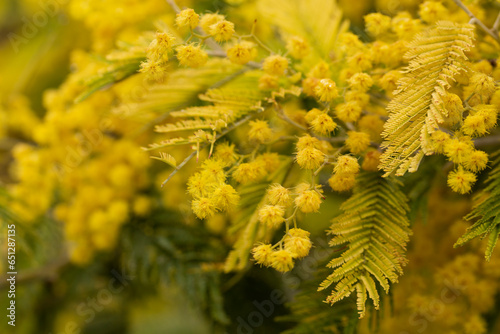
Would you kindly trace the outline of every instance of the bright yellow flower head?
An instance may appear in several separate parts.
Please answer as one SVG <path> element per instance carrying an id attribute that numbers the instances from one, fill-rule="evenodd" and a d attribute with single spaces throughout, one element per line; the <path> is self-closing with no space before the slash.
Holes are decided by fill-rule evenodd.
<path id="1" fill-rule="evenodd" d="M 453 191 L 458 193 L 463 194 L 470 192 L 472 185 L 476 182 L 476 178 L 475 174 L 466 171 L 460 166 L 458 169 L 449 173 L 447 182 Z"/>
<path id="2" fill-rule="evenodd" d="M 228 211 L 235 207 L 238 203 L 240 198 L 239 194 L 236 191 L 231 185 L 223 184 L 214 190 L 213 196 L 215 205 L 219 210 L 224 211 Z"/>
<path id="3" fill-rule="evenodd" d="M 259 212 L 259 219 L 262 223 L 266 224 L 271 227 L 275 227 L 282 223 L 285 219 L 284 218 L 285 211 L 283 207 L 276 205 L 266 205 L 260 209 Z"/>
<path id="4" fill-rule="evenodd" d="M 387 32 L 391 29 L 391 18 L 382 14 L 378 13 L 372 13 L 365 16 L 364 18 L 367 32 L 371 35 L 375 37 L 379 36 Z"/>
<path id="5" fill-rule="evenodd" d="M 312 244 L 309 238 L 310 233 L 304 230 L 297 228 L 292 228 L 285 237 L 284 240 L 285 245 L 285 249 L 291 253 L 294 258 L 302 258 L 308 255 L 311 248 Z"/>
<path id="6" fill-rule="evenodd" d="M 351 190 L 354 186 L 356 181 L 355 180 L 355 174 L 340 174 L 336 173 L 330 177 L 328 181 L 330 186 L 334 191 L 341 192 L 347 191 Z"/>
<path id="7" fill-rule="evenodd" d="M 380 162 L 380 158 L 381 152 L 377 150 L 370 150 L 365 154 L 363 162 L 361 166 L 362 169 L 366 171 L 376 171 L 378 170 L 378 166 Z"/>
<path id="8" fill-rule="evenodd" d="M 186 66 L 196 68 L 204 65 L 208 61 L 208 56 L 206 52 L 199 47 L 201 46 L 190 43 L 192 44 L 182 45 L 176 48 L 177 54 L 177 59 L 179 60 L 180 64 Z"/>
<path id="9" fill-rule="evenodd" d="M 291 56 L 295 58 L 296 59 L 301 59 L 308 55 L 310 51 L 310 48 L 306 40 L 302 38 L 297 36 L 293 36 L 287 40 L 287 46 L 286 44 L 287 49 Z"/>
<path id="10" fill-rule="evenodd" d="M 444 151 L 445 155 L 454 163 L 464 163 L 472 152 L 474 148 L 472 141 L 467 137 L 463 137 L 459 139 L 455 138 L 451 139 L 445 142 Z"/>
<path id="11" fill-rule="evenodd" d="M 264 59 L 262 67 L 264 71 L 268 74 L 273 75 L 280 76 L 284 75 L 285 71 L 288 67 L 288 59 L 282 56 L 278 55 L 272 55 Z"/>
<path id="12" fill-rule="evenodd" d="M 188 26 L 191 30 L 192 29 L 196 28 L 198 24 L 199 20 L 199 16 L 193 9 L 189 8 L 183 10 L 176 15 L 176 24 L 180 27 Z"/>
<path id="13" fill-rule="evenodd" d="M 279 184 L 275 183 L 270 187 L 267 191 L 269 202 L 273 205 L 278 205 L 284 207 L 286 207 L 290 205 L 292 200 L 290 192 L 291 191 Z"/>
<path id="14" fill-rule="evenodd" d="M 259 120 L 254 120 L 256 121 L 252 121 L 248 124 L 250 125 L 250 129 L 248 133 L 249 138 L 258 142 L 263 143 L 269 141 L 272 137 L 272 131 L 270 127 L 269 126 L 267 121 Z"/>
<path id="15" fill-rule="evenodd" d="M 225 20 L 221 20 L 214 24 L 210 27 L 210 34 L 213 35 L 215 40 L 219 42 L 226 41 L 230 39 L 233 35 L 235 32 L 234 28 L 234 24 L 232 22 Z"/>
<path id="16" fill-rule="evenodd" d="M 210 30 L 211 26 L 212 26 L 218 22 L 224 20 L 224 16 L 219 14 L 208 13 L 203 15 L 202 16 L 200 20 L 200 25 L 203 30 L 207 33 L 210 34 Z"/>
<path id="17" fill-rule="evenodd" d="M 431 138 L 431 143 L 432 147 L 436 153 L 443 153 L 445 145 L 450 138 L 450 136 L 448 133 L 441 131 L 436 131 L 432 133 Z"/>
<path id="18" fill-rule="evenodd" d="M 349 102 L 338 104 L 335 109 L 336 116 L 342 121 L 345 122 L 356 122 L 359 118 L 360 117 L 362 112 L 362 108 L 360 104 L 356 102 L 352 101 L 353 102 Z"/>
<path id="19" fill-rule="evenodd" d="M 325 113 L 321 113 L 310 122 L 313 130 L 317 133 L 323 135 L 327 135 L 334 131 L 336 129 L 337 125 L 330 116 Z"/>
<path id="20" fill-rule="evenodd" d="M 298 195 L 295 199 L 295 204 L 302 212 L 307 213 L 317 212 L 319 210 L 321 203 L 321 197 L 317 190 L 305 190 Z"/>
<path id="21" fill-rule="evenodd" d="M 264 162 L 259 160 L 248 163 L 243 163 L 238 166 L 232 175 L 235 180 L 239 183 L 244 184 L 259 181 L 267 175 L 266 167 Z"/>
<path id="22" fill-rule="evenodd" d="M 269 244 L 260 244 L 262 245 L 255 246 L 252 250 L 253 256 L 256 262 L 259 264 L 267 266 L 271 265 L 271 256 L 273 253 L 272 246 Z"/>
<path id="23" fill-rule="evenodd" d="M 361 132 L 352 131 L 348 131 L 348 137 L 345 142 L 345 143 L 347 147 L 351 152 L 355 154 L 359 154 L 366 150 L 368 147 L 370 143 L 370 137 L 367 133 Z"/>
<path id="24" fill-rule="evenodd" d="M 447 20 L 447 13 L 449 16 L 448 10 L 440 2 L 436 1 L 425 1 L 424 3 L 420 4 L 419 9 L 419 14 L 422 20 L 428 23 L 433 23 L 439 20 Z"/>
<path id="25" fill-rule="evenodd" d="M 228 49 L 227 54 L 230 61 L 236 64 L 244 65 L 255 58 L 257 54 L 257 50 L 255 48 L 253 43 L 247 42 L 242 42 L 235 45 Z"/>
<path id="26" fill-rule="evenodd" d="M 349 85 L 354 89 L 361 91 L 367 91 L 373 84 L 373 80 L 370 75 L 369 75 L 365 73 L 355 73 L 355 74 L 351 76 L 348 80 Z"/>
<path id="27" fill-rule="evenodd" d="M 464 165 L 465 168 L 473 172 L 477 172 L 482 170 L 486 168 L 488 161 L 488 157 L 487 153 L 479 150 L 474 150 L 471 154 L 467 156 Z"/>
<path id="28" fill-rule="evenodd" d="M 216 208 L 214 201 L 212 199 L 204 197 L 200 198 L 192 201 L 192 209 L 195 214 L 199 219 L 203 219 L 208 218 L 212 216 L 215 214 Z"/>
<path id="29" fill-rule="evenodd" d="M 298 151 L 296 155 L 296 160 L 300 167 L 306 169 L 310 169 L 314 170 L 319 168 L 322 165 L 326 158 L 324 153 L 317 149 L 312 147 L 308 147 Z"/>
<path id="30" fill-rule="evenodd" d="M 294 266 L 292 253 L 286 250 L 277 250 L 279 251 L 274 251 L 271 255 L 271 259 L 270 261 L 273 268 L 280 272 L 286 272 L 290 271 L 293 267 Z"/>
<path id="31" fill-rule="evenodd" d="M 358 173 L 360 168 L 359 164 L 357 159 L 349 155 L 343 155 L 339 157 L 338 158 L 336 164 L 334 168 L 334 173 L 343 174 L 349 174 L 353 175 Z"/>
<path id="32" fill-rule="evenodd" d="M 315 93 L 319 100 L 323 102 L 330 102 L 335 99 L 338 95 L 338 91 L 335 82 L 330 79 L 324 79 L 320 80 L 315 89 Z"/>

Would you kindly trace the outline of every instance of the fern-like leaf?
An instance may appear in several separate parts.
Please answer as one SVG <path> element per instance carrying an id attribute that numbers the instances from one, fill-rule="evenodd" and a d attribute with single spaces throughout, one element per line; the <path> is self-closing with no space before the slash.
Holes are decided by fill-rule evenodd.
<path id="1" fill-rule="evenodd" d="M 333 272 L 322 282 L 319 289 L 323 290 L 335 283 L 335 288 L 327 299 L 329 303 L 333 304 L 349 296 L 356 290 L 357 294 L 357 304 L 360 317 L 365 316 L 365 306 L 367 295 L 372 301 L 377 310 L 380 302 L 376 281 L 388 293 L 390 283 L 398 282 L 398 276 L 402 274 L 402 268 L 405 263 L 404 256 L 411 232 L 407 215 L 409 210 L 406 197 L 400 189 L 401 184 L 393 178 L 383 178 L 377 173 L 361 173 L 358 178 L 358 185 L 355 189 L 353 196 L 341 205 L 342 214 L 334 219 L 329 232 L 333 237 L 329 245 L 334 246 L 344 245 L 349 248 L 344 251 L 340 257 L 334 259 L 329 263 L 328 267 L 334 268 Z"/>
<path id="2" fill-rule="evenodd" d="M 396 171 L 396 175 L 403 175 L 408 171 L 415 172 L 424 155 L 433 153 L 429 143 L 429 135 L 437 129 L 439 124 L 444 122 L 447 113 L 442 104 L 442 97 L 450 87 L 450 83 L 455 75 L 466 68 L 467 57 L 463 53 L 473 48 L 474 26 L 467 24 L 457 24 L 445 21 L 435 23 L 435 27 L 417 36 L 409 45 L 410 49 L 405 56 L 409 60 L 409 64 L 405 70 L 406 75 L 399 81 L 398 86 L 394 99 L 388 104 L 389 118 L 384 127 L 383 136 L 385 140 L 382 146 L 386 149 L 381 158 L 380 168 L 384 170 L 386 176 Z"/>
<path id="3" fill-rule="evenodd" d="M 468 228 L 467 232 L 456 242 L 455 247 L 461 246 L 473 239 L 477 237 L 485 237 L 489 235 L 486 249 L 485 258 L 489 261 L 500 234 L 500 151 L 497 151 L 492 157 L 492 168 L 486 180 L 487 185 L 482 192 L 478 194 L 478 199 L 487 197 L 473 208 L 472 212 L 465 217 L 466 220 L 477 220 L 474 224 Z"/>

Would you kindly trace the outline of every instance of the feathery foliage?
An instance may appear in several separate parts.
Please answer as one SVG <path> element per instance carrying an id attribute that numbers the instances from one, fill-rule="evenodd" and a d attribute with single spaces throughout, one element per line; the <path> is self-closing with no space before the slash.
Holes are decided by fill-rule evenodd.
<path id="1" fill-rule="evenodd" d="M 326 301 L 333 304 L 357 291 L 357 305 L 360 317 L 365 316 L 367 295 L 371 298 L 376 309 L 379 307 L 380 298 L 377 290 L 376 281 L 388 293 L 390 283 L 398 282 L 398 276 L 402 274 L 402 268 L 405 263 L 405 250 L 411 232 L 407 215 L 409 209 L 406 202 L 406 196 L 400 190 L 401 183 L 391 178 L 383 178 L 377 173 L 362 173 L 358 179 L 358 185 L 355 189 L 352 197 L 342 204 L 341 209 L 344 213 L 334 219 L 329 231 L 333 238 L 330 242 L 331 246 L 345 245 L 348 249 L 339 257 L 335 258 L 329 262 L 328 267 L 335 269 L 320 285 L 320 290 L 324 290 L 335 282 L 336 286 Z"/>
<path id="2" fill-rule="evenodd" d="M 472 25 L 443 21 L 436 23 L 435 27 L 417 36 L 409 45 L 410 50 L 404 55 L 409 61 L 409 65 L 404 71 L 406 75 L 398 83 L 398 88 L 394 97 L 388 105 L 389 119 L 384 126 L 383 136 L 385 140 L 383 145 L 386 149 L 382 156 L 379 168 L 385 170 L 384 177 L 396 171 L 396 175 L 403 175 L 408 171 L 412 172 L 416 171 L 424 154 L 433 154 L 432 149 L 429 145 L 429 135 L 438 129 L 439 124 L 443 123 L 448 114 L 442 102 L 442 97 L 451 86 L 450 82 L 454 80 L 454 76 L 467 69 L 465 52 L 473 48 L 474 29 Z"/>
<path id="3" fill-rule="evenodd" d="M 500 150 L 493 154 L 492 169 L 489 173 L 486 182 L 487 186 L 477 195 L 477 201 L 479 202 L 465 218 L 467 221 L 475 220 L 475 223 L 469 227 L 467 232 L 456 242 L 455 247 L 461 246 L 473 239 L 477 237 L 484 237 L 488 236 L 488 240 L 485 254 L 486 260 L 490 260 L 500 234 Z"/>

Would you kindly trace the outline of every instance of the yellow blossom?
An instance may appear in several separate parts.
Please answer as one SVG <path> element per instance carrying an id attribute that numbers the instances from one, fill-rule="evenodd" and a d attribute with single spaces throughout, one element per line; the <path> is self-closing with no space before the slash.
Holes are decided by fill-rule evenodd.
<path id="1" fill-rule="evenodd" d="M 381 152 L 377 150 L 371 150 L 366 153 L 364 157 L 363 164 L 362 162 L 361 168 L 366 171 L 376 171 L 378 170 L 378 166 L 380 162 L 380 158 Z"/>
<path id="2" fill-rule="evenodd" d="M 463 194 L 470 192 L 472 185 L 476 182 L 476 178 L 475 174 L 466 171 L 460 166 L 458 169 L 449 173 L 447 182 L 453 191 L 458 193 Z"/>
<path id="3" fill-rule="evenodd" d="M 268 74 L 272 75 L 281 76 L 285 73 L 285 71 L 288 67 L 288 59 L 282 56 L 278 55 L 271 55 L 264 59 L 262 67 L 264 71 Z"/>
<path id="4" fill-rule="evenodd" d="M 216 209 L 216 208 L 215 204 L 212 199 L 204 197 L 200 197 L 199 199 L 196 199 L 192 201 L 192 209 L 195 214 L 199 219 L 203 219 L 211 217 L 215 213 Z"/>
<path id="5" fill-rule="evenodd" d="M 263 143 L 269 141 L 272 137 L 272 131 L 270 127 L 269 126 L 267 121 L 259 120 L 254 120 L 256 121 L 252 121 L 248 124 L 250 125 L 250 129 L 248 132 L 249 139 L 254 140 L 260 143 Z"/>
<path id="6" fill-rule="evenodd" d="M 334 131 L 337 126 L 337 125 L 330 116 L 325 113 L 320 113 L 315 119 L 311 121 L 312 129 L 317 133 L 323 135 L 327 135 Z"/>
<path id="7" fill-rule="evenodd" d="M 294 266 L 292 253 L 286 250 L 277 250 L 272 253 L 271 256 L 270 260 L 272 268 L 273 268 L 280 272 L 286 272 L 290 271 L 293 267 Z"/>
<path id="8" fill-rule="evenodd" d="M 294 37 L 288 38 L 286 46 L 288 51 L 292 57 L 296 58 L 297 59 L 301 59 L 308 55 L 310 51 L 309 46 L 306 40 L 302 38 L 297 36 L 292 36 Z"/>
<path id="9" fill-rule="evenodd" d="M 235 180 L 239 183 L 245 184 L 258 181 L 265 177 L 267 173 L 266 171 L 264 162 L 260 161 L 253 161 L 249 163 L 243 163 L 238 166 L 232 175 Z"/>
<path id="10" fill-rule="evenodd" d="M 467 159 L 468 156 L 472 153 L 473 149 L 473 144 L 469 137 L 464 137 L 459 139 L 457 138 L 451 139 L 445 142 L 444 149 L 445 154 L 452 162 L 457 163 L 464 163 Z"/>
<path id="11" fill-rule="evenodd" d="M 262 244 L 257 246 L 256 246 L 252 249 L 252 253 L 254 258 L 257 263 L 263 265 L 267 266 L 271 265 L 271 256 L 273 253 L 272 246 L 269 244 Z"/>
<path id="12" fill-rule="evenodd" d="M 375 37 L 379 36 L 389 31 L 391 27 L 391 18 L 382 14 L 378 13 L 372 13 L 365 16 L 364 18 L 367 32 L 371 35 Z"/>
<path id="13" fill-rule="evenodd" d="M 355 122 L 359 119 L 360 115 L 361 117 L 362 109 L 359 103 L 355 102 L 345 102 L 347 103 L 342 103 L 337 105 L 335 109 L 336 116 L 342 121 L 345 122 Z"/>
<path id="14" fill-rule="evenodd" d="M 309 169 L 313 169 L 313 170 L 317 169 L 322 165 L 325 160 L 325 154 L 319 150 L 311 147 L 308 147 L 298 151 L 296 155 L 296 160 L 301 168 Z"/>
<path id="15" fill-rule="evenodd" d="M 334 191 L 341 192 L 348 191 L 352 189 L 354 187 L 355 183 L 355 174 L 343 174 L 335 173 L 329 178 L 328 182 L 330 186 Z"/>
<path id="16" fill-rule="evenodd" d="M 265 91 L 272 90 L 278 88 L 278 82 L 279 84 L 278 78 L 277 76 L 268 74 L 263 74 L 259 79 L 258 89 Z"/>
<path id="17" fill-rule="evenodd" d="M 286 207 L 290 205 L 292 200 L 290 192 L 291 191 L 279 184 L 275 183 L 270 187 L 267 191 L 269 202 L 273 205 L 278 205 L 284 207 Z"/>
<path id="18" fill-rule="evenodd" d="M 236 64 L 244 65 L 255 58 L 257 54 L 257 50 L 255 48 L 253 43 L 247 42 L 242 42 L 235 45 L 228 49 L 227 54 L 230 61 Z"/>
<path id="19" fill-rule="evenodd" d="M 330 102 L 338 96 L 338 91 L 335 82 L 330 79 L 321 79 L 315 89 L 315 93 L 319 100 L 323 102 Z"/>
<path id="20" fill-rule="evenodd" d="M 369 75 L 365 73 L 355 73 L 355 74 L 351 76 L 348 80 L 349 85 L 354 89 L 361 91 L 367 91 L 373 84 L 373 80 L 370 75 Z"/>
<path id="21" fill-rule="evenodd" d="M 216 188 L 213 194 L 214 203 L 217 208 L 222 211 L 228 211 L 233 208 L 238 204 L 240 197 L 234 188 L 230 185 L 226 184 L 223 184 Z"/>
<path id="22" fill-rule="evenodd" d="M 202 16 L 200 20 L 200 25 L 203 30 L 207 33 L 210 34 L 211 26 L 212 26 L 218 22 L 224 20 L 224 16 L 219 14 L 208 13 L 203 15 Z"/>
<path id="23" fill-rule="evenodd" d="M 487 153 L 479 150 L 475 150 L 467 156 L 464 165 L 465 168 L 473 172 L 477 172 L 482 170 L 486 168 L 488 161 L 488 157 Z"/>
<path id="24" fill-rule="evenodd" d="M 450 139 L 450 135 L 448 133 L 441 131 L 436 131 L 432 133 L 431 138 L 431 143 L 432 147 L 436 153 L 443 153 L 446 142 Z"/>
<path id="25" fill-rule="evenodd" d="M 312 244 L 309 238 L 310 233 L 302 229 L 296 228 L 291 228 L 288 232 L 284 239 L 285 249 L 291 253 L 294 258 L 302 258 L 308 255 L 311 248 Z"/>
<path id="26" fill-rule="evenodd" d="M 199 16 L 193 9 L 189 8 L 181 11 L 176 15 L 176 24 L 180 27 L 188 26 L 192 29 L 196 28 L 198 24 L 199 20 Z"/>
<path id="27" fill-rule="evenodd" d="M 319 210 L 321 203 L 321 197 L 317 190 L 305 190 L 300 193 L 295 199 L 295 204 L 302 212 L 307 213 L 317 212 Z"/>
<path id="28" fill-rule="evenodd" d="M 229 40 L 233 35 L 235 32 L 234 28 L 234 24 L 231 22 L 226 20 L 222 20 L 217 22 L 210 27 L 210 33 L 214 38 L 216 41 L 220 42 Z"/>
<path id="29" fill-rule="evenodd" d="M 266 224 L 271 227 L 277 226 L 283 222 L 285 220 L 284 217 L 285 212 L 283 207 L 282 206 L 274 205 L 266 205 L 260 209 L 258 215 L 259 213 L 259 219 L 262 223 Z"/>
<path id="30" fill-rule="evenodd" d="M 208 56 L 204 50 L 202 50 L 200 46 L 190 43 L 192 44 L 182 45 L 176 48 L 177 54 L 177 58 L 181 64 L 186 66 L 196 68 L 204 65 L 208 61 Z"/>
<path id="31" fill-rule="evenodd" d="M 351 152 L 355 154 L 359 154 L 366 150 L 368 147 L 370 143 L 370 138 L 368 134 L 363 132 L 349 131 L 347 132 L 348 137 L 345 142 L 345 143 L 347 147 Z"/>
<path id="32" fill-rule="evenodd" d="M 356 158 L 349 155 L 343 155 L 339 157 L 338 156 L 334 169 L 334 173 L 341 174 L 349 174 L 353 175 L 358 173 L 360 168 L 358 161 Z"/>

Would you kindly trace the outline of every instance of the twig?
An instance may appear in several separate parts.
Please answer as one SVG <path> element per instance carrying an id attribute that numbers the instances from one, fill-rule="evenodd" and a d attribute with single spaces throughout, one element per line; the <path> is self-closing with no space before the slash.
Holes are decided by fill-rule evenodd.
<path id="1" fill-rule="evenodd" d="M 497 16 L 497 17 L 491 30 L 497 34 L 498 34 L 498 30 L 500 26 L 500 12 Z"/>
<path id="2" fill-rule="evenodd" d="M 51 263 L 43 267 L 19 273 L 16 277 L 16 284 L 28 283 L 34 281 L 53 281 L 57 278 L 59 269 L 69 263 L 69 259 L 65 256 L 63 256 Z M 0 290 L 7 288 L 10 282 L 6 280 L 10 276 L 4 276 L 0 278 Z"/>
<path id="3" fill-rule="evenodd" d="M 246 116 L 238 121 L 234 123 L 229 127 L 218 135 L 217 135 L 215 140 L 217 140 L 224 136 L 231 131 L 243 124 L 249 120 L 253 117 L 253 114 L 251 114 Z M 177 166 L 174 170 L 161 185 L 161 187 L 165 187 L 163 186 L 185 165 L 196 155 L 198 151 L 194 151 Z M 207 147 L 209 143 L 205 143 L 200 149 L 201 150 Z"/>
<path id="4" fill-rule="evenodd" d="M 482 147 L 492 145 L 496 145 L 500 144 L 500 135 L 497 135 L 495 136 L 484 137 L 480 138 L 474 139 L 475 146 Z"/>
<path id="5" fill-rule="evenodd" d="M 461 0 L 453 0 L 469 17 L 471 19 L 471 23 L 475 23 L 481 27 L 484 31 L 492 37 L 498 42 L 500 43 L 500 38 L 499 38 L 497 30 L 496 31 L 495 26 L 497 26 L 497 29 L 500 22 L 498 23 L 496 22 L 500 20 L 498 16 L 492 29 L 490 29 L 481 21 L 463 4 Z"/>

